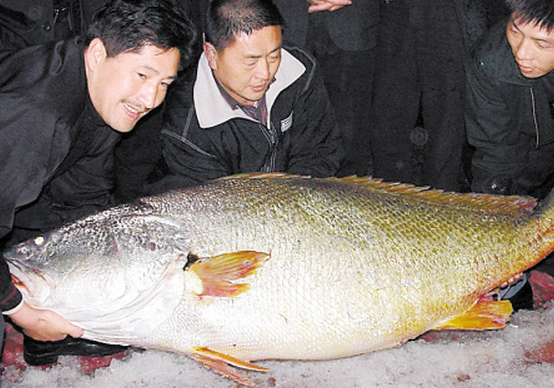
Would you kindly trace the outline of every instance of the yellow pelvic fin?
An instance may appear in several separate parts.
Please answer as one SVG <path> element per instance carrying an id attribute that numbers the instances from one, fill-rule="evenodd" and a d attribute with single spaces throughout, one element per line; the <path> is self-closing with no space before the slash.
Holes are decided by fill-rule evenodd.
<path id="1" fill-rule="evenodd" d="M 507 300 L 499 301 L 492 301 L 480 301 L 462 314 L 442 323 L 433 330 L 479 330 L 500 329 L 505 327 L 507 322 L 510 320 L 510 316 L 513 311 L 511 303 Z"/>
<path id="2" fill-rule="evenodd" d="M 227 297 L 235 296 L 249 289 L 249 284 L 245 283 L 234 283 L 231 281 L 243 278 L 254 273 L 265 261 L 269 259 L 269 254 L 253 251 L 240 251 L 236 252 L 221 254 L 208 259 L 200 260 L 192 264 L 189 269 L 195 273 L 202 281 L 202 293 L 198 296 L 204 296 Z"/>
<path id="3" fill-rule="evenodd" d="M 247 387 L 252 387 L 253 385 L 251 381 L 233 368 L 234 367 L 240 368 L 248 370 L 264 372 L 268 370 L 267 368 L 261 367 L 248 362 L 243 361 L 228 355 L 215 351 L 209 349 L 205 347 L 194 348 L 194 349 L 191 357 L 201 364 L 210 368 L 222 375 Z"/>

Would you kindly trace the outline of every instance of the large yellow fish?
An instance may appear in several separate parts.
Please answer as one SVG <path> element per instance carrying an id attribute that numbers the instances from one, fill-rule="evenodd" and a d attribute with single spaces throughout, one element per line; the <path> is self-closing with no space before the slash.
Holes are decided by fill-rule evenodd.
<path id="1" fill-rule="evenodd" d="M 102 212 L 20 245 L 5 254 L 15 280 L 29 304 L 56 311 L 85 330 L 85 338 L 110 343 L 162 349 L 189 354 L 198 361 L 247 386 L 251 382 L 233 367 L 264 371 L 250 361 L 269 359 L 294 359 L 311 360 L 343 357 L 395 346 L 433 329 L 490 329 L 503 327 L 513 311 L 508 301 L 494 301 L 487 293 L 538 262 L 554 249 L 554 224 L 552 198 L 538 209 L 534 199 L 473 194 L 454 194 L 363 178 L 323 179 L 259 174 L 220 179 L 194 188 L 160 195 Z"/>

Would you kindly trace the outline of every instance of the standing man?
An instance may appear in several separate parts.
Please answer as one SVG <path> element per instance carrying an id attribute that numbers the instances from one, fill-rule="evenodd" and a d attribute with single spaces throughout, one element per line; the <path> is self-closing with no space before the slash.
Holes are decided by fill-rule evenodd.
<path id="1" fill-rule="evenodd" d="M 370 123 L 369 114 L 372 103 L 375 62 L 375 53 L 380 22 L 379 11 L 379 0 L 274 0 L 285 21 L 285 26 L 283 36 L 284 42 L 304 48 L 315 57 L 320 66 L 322 76 L 332 104 L 335 110 L 346 153 L 345 158 L 338 173 L 342 176 L 355 174 L 359 176 L 371 175 L 373 171 L 370 144 Z"/>
<path id="2" fill-rule="evenodd" d="M 476 50 L 467 73 L 467 98 L 466 121 L 468 141 L 475 149 L 472 159 L 472 191 L 508 195 L 530 195 L 540 199 L 544 198 L 553 186 L 554 169 L 554 4 L 551 0 L 506 0 L 512 14 L 508 21 L 502 21 L 490 30 Z M 554 277 L 554 259 L 548 257 L 534 269 Z"/>
<path id="3" fill-rule="evenodd" d="M 313 58 L 300 49 L 286 49 L 282 47 L 281 28 L 283 21 L 277 7 L 269 0 L 213 0 L 207 14 L 204 49 L 198 64 L 197 72 L 189 79 L 180 80 L 168 96 L 161 133 L 164 160 L 171 173 L 153 191 L 161 191 L 169 188 L 190 186 L 212 179 L 237 173 L 258 172 L 284 172 L 322 177 L 336 174 L 344 155 L 340 135 L 326 91 Z"/>
<path id="4" fill-rule="evenodd" d="M 18 219 L 20 227 L 39 232 L 59 225 L 110 204 L 110 192 L 113 187 L 113 150 L 121 133 L 131 131 L 139 119 L 161 104 L 169 86 L 176 78 L 179 64 L 186 65 L 190 58 L 191 43 L 195 37 L 195 32 L 187 16 L 171 0 L 115 0 L 98 10 L 84 42 L 79 38 L 31 47 L 9 54 L 0 54 L 0 158 L 3 164 L 0 173 L 0 237 L 7 236 Z M 39 340 L 57 341 L 68 335 L 79 337 L 82 330 L 69 324 L 62 318 L 51 312 L 36 310 L 22 301 L 22 296 L 13 285 L 7 265 L 2 259 L 0 265 L 0 309 L 29 335 Z M 26 336 L 24 343 L 24 356 L 27 362 L 36 366 L 56 362 L 58 355 L 104 355 L 114 353 L 122 348 L 69 338 L 60 342 L 37 342 Z"/>
<path id="5" fill-rule="evenodd" d="M 376 53 L 374 93 L 369 122 L 370 138 L 374 164 L 374 177 L 452 191 L 461 191 L 462 185 L 459 176 L 462 170 L 462 150 L 465 144 L 464 111 L 464 95 L 465 83 L 464 64 L 468 58 L 475 24 L 481 24 L 479 13 L 474 7 L 467 8 L 465 3 L 491 3 L 478 0 L 381 0 L 381 25 Z"/>

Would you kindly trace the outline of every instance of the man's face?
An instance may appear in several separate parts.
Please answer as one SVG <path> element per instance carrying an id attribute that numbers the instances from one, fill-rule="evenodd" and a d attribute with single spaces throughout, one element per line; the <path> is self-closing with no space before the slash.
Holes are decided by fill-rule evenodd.
<path id="1" fill-rule="evenodd" d="M 517 16 L 513 14 L 506 31 L 508 41 L 512 49 L 513 54 L 523 76 L 530 78 L 538 78 L 554 70 L 554 30 L 549 30 L 536 26 L 533 22 L 524 24 Z"/>
<path id="2" fill-rule="evenodd" d="M 269 26 L 255 31 L 248 35 L 243 33 L 235 37 L 234 41 L 227 47 L 220 51 L 216 50 L 214 46 L 209 43 L 204 43 L 204 48 L 208 62 L 216 78 L 229 95 L 241 104 L 251 106 L 263 97 L 270 85 L 279 67 L 281 59 L 281 28 L 277 26 Z"/>
<path id="3" fill-rule="evenodd" d="M 108 57 L 101 39 L 95 38 L 85 51 L 88 89 L 92 104 L 105 122 L 114 129 L 121 132 L 128 132 L 132 130 L 140 118 L 156 107 L 160 105 L 165 97 L 168 87 L 176 77 L 180 58 L 179 51 L 174 48 L 167 50 L 151 45 L 146 45 L 138 52 L 124 52 L 112 57 Z"/>

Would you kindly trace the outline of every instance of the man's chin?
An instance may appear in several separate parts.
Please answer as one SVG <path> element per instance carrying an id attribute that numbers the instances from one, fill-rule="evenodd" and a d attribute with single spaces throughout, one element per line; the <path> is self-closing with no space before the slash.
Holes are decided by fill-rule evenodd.
<path id="1" fill-rule="evenodd" d="M 540 69 L 530 68 L 525 68 L 520 66 L 520 71 L 521 73 L 524 77 L 532 79 L 539 78 L 549 73 L 547 72 L 541 71 Z"/>
<path id="2" fill-rule="evenodd" d="M 108 123 L 107 124 L 114 130 L 118 132 L 125 133 L 132 131 L 137 123 L 140 119 L 140 118 L 136 120 L 122 120 L 118 122 Z"/>

